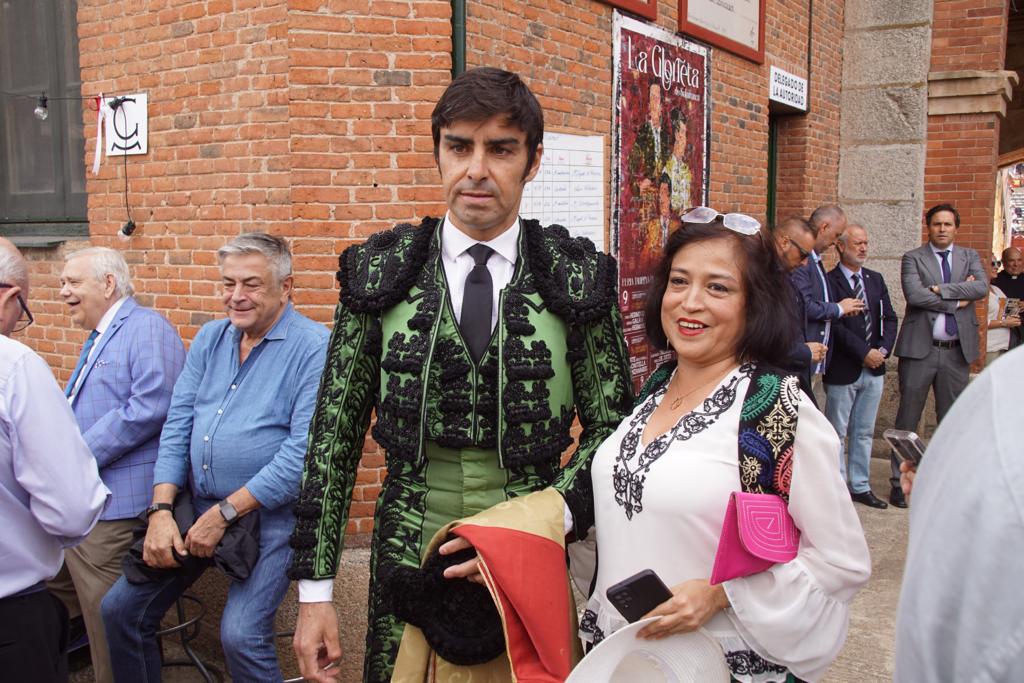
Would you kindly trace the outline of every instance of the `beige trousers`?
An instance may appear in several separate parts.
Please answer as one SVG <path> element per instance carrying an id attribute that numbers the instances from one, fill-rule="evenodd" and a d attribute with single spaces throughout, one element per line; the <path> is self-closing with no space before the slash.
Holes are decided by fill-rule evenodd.
<path id="1" fill-rule="evenodd" d="M 111 587 L 121 575 L 121 561 L 131 544 L 132 530 L 139 523 L 136 518 L 124 520 L 100 521 L 82 543 L 65 551 L 65 565 L 54 579 L 48 583 L 48 589 L 65 604 L 71 617 L 81 614 L 89 637 L 90 651 L 96 683 L 113 683 L 110 660 L 100 607 L 101 601 Z"/>

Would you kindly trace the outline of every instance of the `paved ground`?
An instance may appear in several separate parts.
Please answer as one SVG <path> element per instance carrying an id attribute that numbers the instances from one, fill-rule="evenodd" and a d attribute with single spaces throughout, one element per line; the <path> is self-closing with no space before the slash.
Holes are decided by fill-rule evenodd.
<path id="1" fill-rule="evenodd" d="M 885 510 L 877 510 L 860 505 L 856 505 L 870 548 L 872 559 L 872 576 L 868 584 L 856 597 L 852 606 L 850 630 L 844 649 L 824 680 L 828 683 L 853 683 L 891 681 L 894 664 L 895 614 L 903 571 L 909 522 L 909 509 L 903 510 L 891 506 Z M 887 460 L 872 459 L 872 485 L 876 495 L 887 500 L 889 488 L 889 464 Z"/>
<path id="2" fill-rule="evenodd" d="M 856 683 L 888 681 L 892 679 L 893 662 L 894 618 L 904 563 L 909 511 L 890 507 L 886 510 L 875 510 L 857 504 L 857 509 L 867 536 L 872 556 L 873 572 L 871 580 L 856 598 L 852 608 L 850 631 L 844 650 L 825 678 L 825 683 Z M 888 461 L 875 459 L 872 463 L 872 484 L 877 495 L 886 498 L 888 491 Z M 181 683 L 203 680 L 190 668 L 165 669 L 164 680 L 168 683 Z M 93 680 L 91 669 L 87 668 L 72 675 L 71 683 L 88 683 Z M 207 657 L 223 668 L 216 654 L 206 653 Z M 353 676 L 341 683 L 358 683 Z"/>

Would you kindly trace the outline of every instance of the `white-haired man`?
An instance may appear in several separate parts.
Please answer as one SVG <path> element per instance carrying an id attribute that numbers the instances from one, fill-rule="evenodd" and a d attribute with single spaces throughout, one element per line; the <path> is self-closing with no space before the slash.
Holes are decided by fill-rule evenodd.
<path id="1" fill-rule="evenodd" d="M 5 680 L 44 683 L 67 681 L 66 656 L 67 608 L 47 590 L 44 582 L 54 576 L 62 566 L 64 550 L 92 530 L 110 496 L 100 479 L 95 461 L 81 436 L 72 413 L 45 362 L 28 347 L 7 337 L 25 327 L 33 321 L 27 304 L 29 283 L 26 262 L 13 244 L 0 237 L 0 492 L 0 518 L 5 526 L 0 538 L 0 661 L 0 676 Z"/>
<path id="2" fill-rule="evenodd" d="M 169 408 L 174 384 L 184 364 L 185 350 L 177 331 L 165 318 L 135 301 L 127 263 L 119 252 L 105 247 L 93 247 L 68 254 L 61 277 L 61 294 L 74 325 L 90 332 L 65 391 L 83 436 L 97 462 L 102 479 L 114 495 L 111 502 L 87 540 L 66 554 L 65 569 L 49 587 L 64 601 L 72 615 L 81 614 L 90 642 L 90 651 L 97 683 L 113 682 L 100 607 L 101 599 L 121 574 L 121 562 L 131 543 L 133 527 L 149 502 L 160 435 Z"/>
<path id="3" fill-rule="evenodd" d="M 290 303 L 293 283 L 290 251 L 284 239 L 264 233 L 241 234 L 219 250 L 223 302 L 228 318 L 204 324 L 189 350 L 160 441 L 143 560 L 149 567 L 170 570 L 151 582 L 134 584 L 122 577 L 102 603 L 116 681 L 160 680 L 161 659 L 155 636 L 163 613 L 207 567 L 221 540 L 258 522 L 258 556 L 243 579 L 232 581 L 220 622 L 221 638 L 228 670 L 235 681 L 281 682 L 274 642 L 274 616 L 290 582 L 285 571 L 293 555 L 287 542 L 295 523 L 293 504 L 298 495 L 308 431 L 326 353 L 328 329 L 296 312 Z M 177 493 L 187 488 L 198 516 L 183 534 L 172 512 Z M 241 520 L 234 532 L 227 529 Z"/>

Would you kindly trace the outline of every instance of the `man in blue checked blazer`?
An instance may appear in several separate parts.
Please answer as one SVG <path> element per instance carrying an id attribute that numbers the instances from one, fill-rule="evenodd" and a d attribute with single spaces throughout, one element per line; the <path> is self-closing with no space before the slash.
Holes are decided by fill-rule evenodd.
<path id="1" fill-rule="evenodd" d="M 868 234 L 862 226 L 851 224 L 839 239 L 840 263 L 827 274 L 829 287 L 838 299 L 856 298 L 866 305 L 862 313 L 837 320 L 832 326 L 834 354 L 823 378 L 827 398 L 825 414 L 839 435 L 841 444 L 845 440 L 848 462 L 840 445 L 839 464 L 854 501 L 878 509 L 886 508 L 887 504 L 875 496 L 870 487 L 869 470 L 876 417 L 882 394 L 887 359 L 895 346 L 898 321 L 882 274 L 864 267 L 868 252 Z"/>
<path id="2" fill-rule="evenodd" d="M 127 264 L 121 254 L 109 248 L 93 247 L 68 255 L 61 277 L 61 296 L 75 325 L 90 332 L 65 391 L 84 438 L 98 464 L 101 477 L 114 496 L 98 524 L 82 544 L 66 551 L 65 568 L 53 581 L 50 588 L 66 603 L 72 616 L 81 613 L 89 637 L 96 682 L 113 681 L 99 603 L 121 573 L 121 561 L 130 544 L 137 517 L 149 504 L 161 430 L 166 418 L 176 380 L 185 362 L 185 348 L 175 328 L 163 317 L 135 302 Z"/>

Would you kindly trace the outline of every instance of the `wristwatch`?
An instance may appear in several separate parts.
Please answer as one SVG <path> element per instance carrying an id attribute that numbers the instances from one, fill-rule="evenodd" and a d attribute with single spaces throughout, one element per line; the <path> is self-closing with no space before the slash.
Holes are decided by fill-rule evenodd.
<path id="1" fill-rule="evenodd" d="M 229 525 L 234 523 L 238 517 L 238 513 L 235 507 L 225 499 L 219 502 L 219 510 L 223 518 Z"/>
<path id="2" fill-rule="evenodd" d="M 173 505 L 169 503 L 155 503 L 146 508 L 145 515 L 147 519 L 155 512 L 164 510 L 173 512 Z"/>

